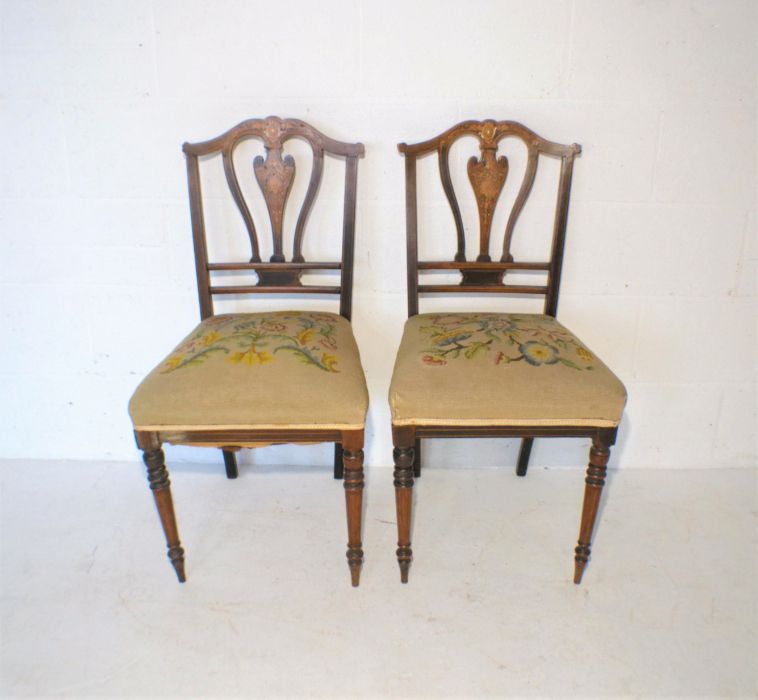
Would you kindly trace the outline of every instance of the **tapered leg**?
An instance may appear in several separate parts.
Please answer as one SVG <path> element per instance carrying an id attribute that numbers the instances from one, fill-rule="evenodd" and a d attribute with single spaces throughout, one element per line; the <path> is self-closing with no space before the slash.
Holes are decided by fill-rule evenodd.
<path id="1" fill-rule="evenodd" d="M 353 437 L 346 440 L 341 447 L 344 469 L 344 485 L 346 501 L 348 536 L 348 548 L 346 554 L 350 571 L 352 585 L 356 588 L 359 584 L 361 568 L 364 558 L 361 535 L 362 515 L 362 504 L 364 485 L 363 456 L 363 435 L 361 430 L 359 438 Z"/>
<path id="2" fill-rule="evenodd" d="M 415 479 L 421 477 L 421 441 L 416 438 L 414 446 L 414 454 L 413 471 Z"/>
<path id="3" fill-rule="evenodd" d="M 522 439 L 517 466 L 517 475 L 522 477 L 526 475 L 531 451 L 533 443 L 533 438 L 529 437 L 526 437 Z"/>
<path id="4" fill-rule="evenodd" d="M 226 474 L 228 479 L 236 479 L 238 476 L 238 467 L 235 452 L 230 450 L 222 450 L 225 464 Z"/>
<path id="5" fill-rule="evenodd" d="M 335 443 L 334 458 L 334 479 L 341 480 L 344 476 L 343 453 L 343 448 L 341 443 Z"/>
<path id="6" fill-rule="evenodd" d="M 184 568 L 184 551 L 180 543 L 170 488 L 169 476 L 165 465 L 164 454 L 161 447 L 143 449 L 143 460 L 146 466 L 149 485 L 152 491 L 166 539 L 168 550 L 168 555 L 180 583 L 186 580 Z"/>
<path id="7" fill-rule="evenodd" d="M 579 585 L 586 565 L 590 557 L 592 535 L 600 499 L 606 476 L 606 469 L 610 454 L 610 446 L 600 437 L 595 437 L 590 452 L 589 464 L 586 472 L 584 501 L 578 543 L 575 549 L 575 562 L 574 583 Z"/>
<path id="8" fill-rule="evenodd" d="M 401 583 L 407 583 L 410 564 L 412 559 L 411 538 L 412 504 L 413 470 L 415 450 L 413 446 L 415 442 L 412 437 L 408 439 L 407 434 L 401 430 L 393 430 L 393 436 L 395 444 L 393 455 L 395 465 L 394 474 L 398 536 L 398 547 L 396 554 L 401 574 Z"/>

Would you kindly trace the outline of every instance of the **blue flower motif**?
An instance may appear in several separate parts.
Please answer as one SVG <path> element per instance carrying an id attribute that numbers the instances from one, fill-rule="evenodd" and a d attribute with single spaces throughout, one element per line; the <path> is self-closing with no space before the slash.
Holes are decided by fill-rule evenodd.
<path id="1" fill-rule="evenodd" d="M 558 351 L 555 347 L 538 341 L 529 341 L 519 346 L 519 350 L 527 362 L 534 366 L 555 364 L 559 361 Z"/>

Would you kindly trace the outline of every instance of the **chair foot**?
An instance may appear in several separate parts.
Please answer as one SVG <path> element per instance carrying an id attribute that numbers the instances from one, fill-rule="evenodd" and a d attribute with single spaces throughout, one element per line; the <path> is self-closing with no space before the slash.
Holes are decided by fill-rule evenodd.
<path id="1" fill-rule="evenodd" d="M 396 554 L 400 570 L 401 579 L 401 583 L 407 583 L 408 579 L 410 566 L 412 559 L 412 551 L 410 547 L 400 547 L 396 550 Z"/>
<path id="2" fill-rule="evenodd" d="M 361 568 L 364 560 L 361 537 L 362 513 L 362 501 L 364 486 L 363 455 L 362 444 L 363 436 L 360 432 L 360 440 L 356 439 L 339 447 L 343 458 L 344 472 L 344 487 L 345 491 L 348 533 L 348 547 L 346 555 L 350 572 L 352 587 L 359 586 Z"/>
<path id="3" fill-rule="evenodd" d="M 184 562 L 184 551 L 180 543 L 171 493 L 169 476 L 165 464 L 164 454 L 161 447 L 143 449 L 143 460 L 147 468 L 147 474 L 149 486 L 152 491 L 166 540 L 168 552 L 168 557 L 176 573 L 178 580 L 182 583 L 186 581 Z"/>
<path id="4" fill-rule="evenodd" d="M 608 461 L 610 454 L 610 445 L 599 436 L 593 439 L 585 481 L 585 490 L 579 538 L 575 551 L 574 584 L 580 584 L 586 565 L 590 558 L 592 536 L 602 491 L 605 481 Z"/>
<path id="5" fill-rule="evenodd" d="M 355 547 L 348 545 L 347 558 L 350 571 L 351 581 L 351 585 L 354 587 L 358 587 L 360 582 L 360 575 L 364 558 L 363 551 L 360 547 L 361 546 Z"/>
<path id="6" fill-rule="evenodd" d="M 589 559 L 590 547 L 577 546 L 575 549 L 575 561 L 573 582 L 576 584 L 580 584 L 582 579 L 585 567 Z"/>
<path id="7" fill-rule="evenodd" d="M 393 455 L 395 467 L 394 472 L 394 479 L 398 533 L 398 547 L 396 554 L 401 574 L 401 583 L 407 583 L 410 564 L 412 559 L 411 539 L 412 501 L 414 454 L 413 440 L 405 441 L 406 437 L 401 430 L 393 431 L 395 444 Z"/>
<path id="8" fill-rule="evenodd" d="M 186 579 L 184 563 L 184 550 L 180 545 L 175 547 L 169 547 L 168 552 L 168 556 L 174 569 L 180 583 L 184 583 Z"/>
<path id="9" fill-rule="evenodd" d="M 517 475 L 522 477 L 526 475 L 531 451 L 533 444 L 533 438 L 529 437 L 526 437 L 522 439 L 517 466 Z"/>
<path id="10" fill-rule="evenodd" d="M 238 478 L 238 467 L 235 452 L 230 450 L 222 450 L 226 472 L 227 479 L 234 479 Z"/>
<path id="11" fill-rule="evenodd" d="M 340 480 L 344 478 L 343 451 L 342 443 L 335 443 L 334 458 L 334 479 Z"/>

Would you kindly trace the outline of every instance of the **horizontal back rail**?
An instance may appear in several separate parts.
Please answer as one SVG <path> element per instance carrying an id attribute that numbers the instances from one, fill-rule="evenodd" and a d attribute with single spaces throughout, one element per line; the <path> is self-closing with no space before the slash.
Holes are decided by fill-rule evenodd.
<path id="1" fill-rule="evenodd" d="M 468 293 L 487 294 L 523 294 L 544 295 L 548 293 L 548 286 L 526 285 L 509 285 L 467 284 L 463 290 L 461 284 L 419 284 L 418 289 L 419 293 L 459 293 L 463 291 Z"/>
<path id="2" fill-rule="evenodd" d="M 419 261 L 417 266 L 420 271 L 431 270 L 485 270 L 500 270 L 504 271 L 513 270 L 525 270 L 548 271 L 551 266 L 549 262 L 468 262 L 444 261 Z"/>
<path id="3" fill-rule="evenodd" d="M 206 268 L 210 271 L 257 270 L 313 270 L 317 269 L 334 270 L 341 270 L 343 266 L 341 262 L 293 262 L 273 263 L 269 262 L 237 263 L 233 262 L 231 263 L 209 263 Z"/>
<path id="4" fill-rule="evenodd" d="M 309 285 L 302 285 L 295 287 L 286 287 L 282 285 L 269 286 L 259 285 L 210 286 L 210 294 L 226 295 L 253 294 L 282 294 L 286 293 L 307 294 L 341 294 L 342 290 L 342 285 L 329 286 Z"/>

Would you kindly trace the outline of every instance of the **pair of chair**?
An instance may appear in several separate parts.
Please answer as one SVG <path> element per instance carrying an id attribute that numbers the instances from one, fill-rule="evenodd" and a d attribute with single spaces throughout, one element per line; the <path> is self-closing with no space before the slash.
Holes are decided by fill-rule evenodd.
<path id="1" fill-rule="evenodd" d="M 237 477 L 236 450 L 285 443 L 335 442 L 334 478 L 344 479 L 348 533 L 347 557 L 353 586 L 358 586 L 363 555 L 361 540 L 364 424 L 369 398 L 351 326 L 357 163 L 364 146 L 335 141 L 300 120 L 269 118 L 248 120 L 210 141 L 185 145 L 201 322 L 141 383 L 130 402 L 130 413 L 166 538 L 169 558 L 180 581 L 185 581 L 184 552 L 179 539 L 162 443 L 222 448 L 228 478 Z M 466 121 L 426 142 L 398 147 L 405 157 L 408 282 L 408 316 L 390 387 L 398 536 L 397 557 L 403 582 L 407 582 L 411 557 L 412 486 L 420 471 L 420 439 L 429 438 L 498 436 L 523 438 L 516 473 L 525 476 L 534 437 L 589 437 L 592 441 L 578 545 L 575 550 L 575 583 L 579 583 L 590 554 L 590 542 L 609 455 L 625 403 L 625 387 L 575 335 L 556 321 L 573 162 L 581 147 L 548 142 L 516 121 Z M 209 262 L 199 172 L 200 158 L 220 154 L 227 183 L 249 235 L 252 254 L 248 262 Z M 417 239 L 416 159 L 437 152 L 441 181 L 455 221 L 458 245 L 453 261 L 418 261 Z M 540 155 L 559 157 L 561 165 L 550 258 L 547 262 L 515 262 L 510 249 L 515 225 L 533 186 Z M 345 160 L 342 248 L 340 262 L 306 262 L 301 251 L 306 224 L 321 183 L 325 154 Z M 544 314 L 468 313 L 418 314 L 419 294 L 454 292 L 545 296 Z M 463 135 L 478 138 L 481 155 L 469 159 L 467 169 L 479 213 L 480 243 L 477 259 L 467 261 L 463 223 L 448 164 L 451 145 Z M 214 295 L 275 294 L 339 294 L 339 314 L 296 310 L 214 315 Z M 268 263 L 261 260 L 256 229 L 235 169 L 234 148 L 251 137 L 263 141 L 266 155 L 254 158 L 253 170 L 269 212 L 274 252 Z M 492 262 L 489 252 L 493 215 L 510 167 L 507 158 L 497 155 L 498 145 L 506 136 L 519 138 L 527 148 L 525 175 L 506 223 L 501 259 Z M 307 141 L 313 156 L 310 180 L 295 226 L 291 261 L 286 261 L 283 246 L 283 221 L 286 201 L 295 176 L 295 160 L 282 151 L 289 138 Z M 304 284 L 304 271 L 339 270 L 341 283 L 332 286 Z M 217 285 L 210 276 L 229 271 L 256 273 L 256 284 Z M 506 284 L 503 277 L 512 271 L 540 272 L 548 278 L 544 285 Z M 419 273 L 441 270 L 459 272 L 459 284 L 419 284 Z"/>

